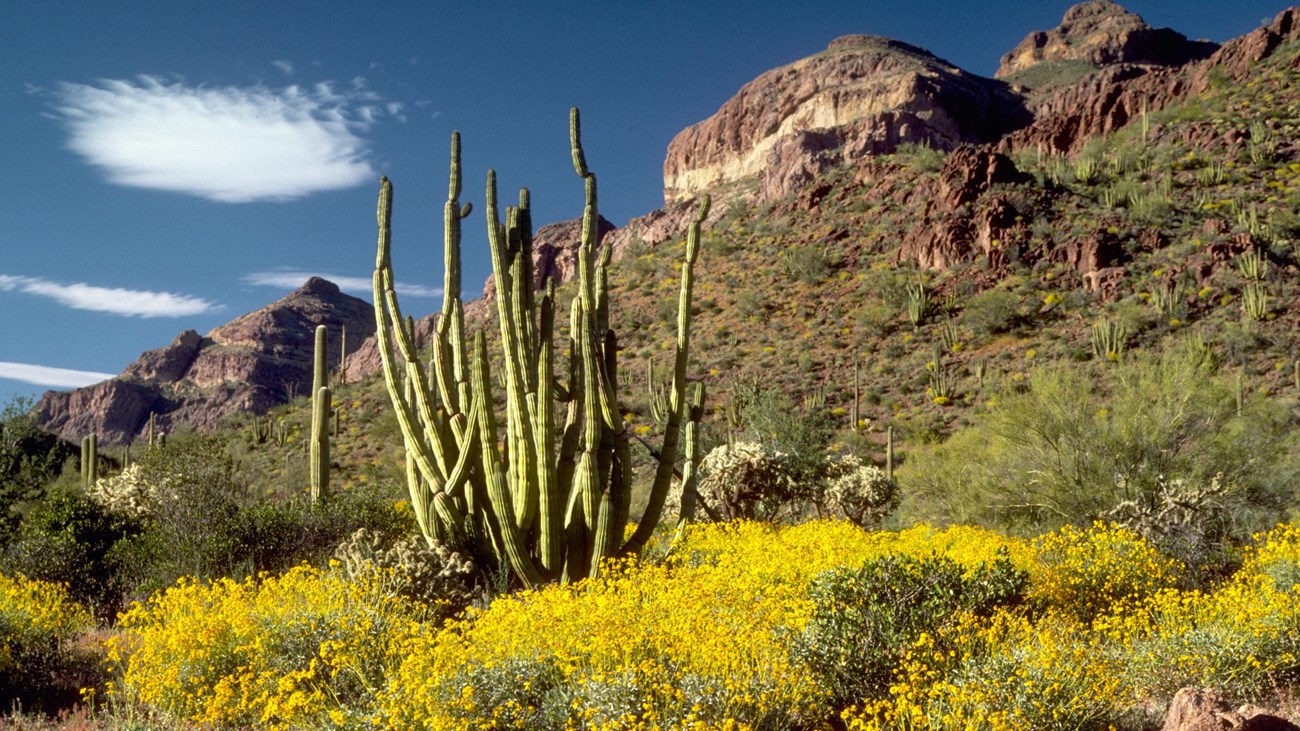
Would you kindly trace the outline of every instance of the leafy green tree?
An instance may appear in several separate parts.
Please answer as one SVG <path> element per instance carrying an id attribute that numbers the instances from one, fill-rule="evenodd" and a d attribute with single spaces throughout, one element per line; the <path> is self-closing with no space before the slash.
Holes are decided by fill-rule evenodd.
<path id="1" fill-rule="evenodd" d="M 66 457 L 71 455 L 71 450 L 56 437 L 41 430 L 30 399 L 19 397 L 6 404 L 0 411 L 0 546 L 11 540 L 21 521 L 19 508 L 40 499 L 44 494 L 47 483 L 57 476 Z"/>

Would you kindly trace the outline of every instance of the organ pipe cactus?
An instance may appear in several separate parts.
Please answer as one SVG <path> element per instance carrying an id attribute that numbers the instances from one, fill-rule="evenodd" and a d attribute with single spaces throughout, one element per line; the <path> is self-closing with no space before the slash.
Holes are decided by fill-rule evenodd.
<path id="1" fill-rule="evenodd" d="M 405 442 L 410 499 L 423 535 L 429 543 L 465 544 L 507 569 L 525 586 L 596 575 L 601 558 L 635 552 L 645 545 L 660 519 L 673 474 L 686 405 L 685 386 L 691 320 L 690 303 L 700 226 L 707 212 L 708 199 L 689 229 L 678 304 L 677 337 L 663 441 L 645 511 L 631 537 L 623 541 L 631 499 L 632 478 L 629 439 L 617 402 L 617 338 L 609 328 L 608 249 L 598 250 L 596 177 L 587 167 L 581 143 L 578 110 L 571 111 L 570 138 L 574 169 L 584 182 L 585 200 L 575 296 L 571 304 L 568 367 L 558 366 L 554 346 L 556 293 L 552 282 L 539 295 L 533 290 L 532 229 L 528 191 L 522 189 L 518 205 L 498 210 L 495 173 L 488 171 L 485 204 L 499 334 L 499 374 L 492 376 L 485 333 L 467 334 L 461 295 L 460 223 L 472 209 L 461 201 L 460 137 L 452 134 L 449 191 L 444 210 L 445 268 L 443 305 L 432 340 L 432 360 L 425 367 L 395 297 L 390 249 L 391 183 L 382 179 L 377 212 L 379 231 L 374 288 L 377 338 L 386 383 Z"/>

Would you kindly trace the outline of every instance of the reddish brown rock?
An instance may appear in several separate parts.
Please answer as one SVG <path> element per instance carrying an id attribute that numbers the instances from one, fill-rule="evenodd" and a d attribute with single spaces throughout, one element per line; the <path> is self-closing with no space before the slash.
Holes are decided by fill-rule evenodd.
<path id="1" fill-rule="evenodd" d="M 124 443 L 131 440 L 147 422 L 150 412 L 166 408 L 166 402 L 157 389 L 140 383 L 115 378 L 69 392 L 46 392 L 37 405 L 36 412 L 42 427 L 69 442 L 80 443 L 81 438 L 92 433 L 97 434 L 100 442 L 105 444 Z"/>
<path id="2" fill-rule="evenodd" d="M 174 381 L 184 377 L 202 346 L 203 338 L 193 330 L 186 330 L 178 335 L 169 346 L 145 352 L 126 368 L 122 375 L 124 379 Z"/>
<path id="3" fill-rule="evenodd" d="M 748 178 L 762 176 L 761 193 L 769 199 L 782 196 L 828 167 L 869 155 L 892 152 L 904 142 L 925 143 L 940 149 L 951 149 L 965 143 L 993 141 L 1008 130 L 1029 122 L 1021 100 L 1002 83 L 970 74 L 918 48 L 897 41 L 871 36 L 848 36 L 832 42 L 826 51 L 765 73 L 746 85 L 711 117 L 682 131 L 670 144 L 664 167 L 665 201 L 671 203 Z"/>
<path id="4" fill-rule="evenodd" d="M 948 268 L 981 255 L 988 257 L 991 266 L 996 269 L 1004 264 L 1007 251 L 1022 244 L 1027 234 L 1019 212 L 1008 197 L 989 194 L 999 185 L 1011 186 L 1028 180 L 1008 157 L 986 149 L 962 148 L 949 155 L 940 171 L 938 184 L 933 196 L 924 206 L 915 224 L 909 227 L 902 241 L 900 256 L 928 268 Z"/>
<path id="5" fill-rule="evenodd" d="M 1154 29 L 1139 16 L 1108 0 L 1090 0 L 1070 8 L 1057 28 L 1046 31 L 1034 31 L 1002 58 L 995 78 L 1007 78 L 1043 62 L 1082 61 L 1098 67 L 1122 63 L 1170 66 L 1180 66 L 1190 61 L 1207 57 L 1216 50 L 1217 44 L 1205 41 L 1193 41 L 1168 28 Z"/>
<path id="6" fill-rule="evenodd" d="M 1149 114 L 1206 91 L 1215 76 L 1231 83 L 1246 79 L 1255 63 L 1267 57 L 1286 42 L 1300 38 L 1300 9 L 1292 8 L 1282 12 L 1267 26 L 1225 43 L 1207 58 L 1178 67 L 1124 64 L 1106 67 L 1076 83 L 1033 100 L 1034 123 L 1008 134 L 998 145 L 1003 152 L 1026 148 L 1049 152 L 1076 153 L 1089 139 L 1113 132 L 1138 117 L 1144 110 Z M 1221 131 L 1207 131 L 1207 135 L 1221 135 Z"/>
<path id="7" fill-rule="evenodd" d="M 1263 709 L 1253 705 L 1247 705 L 1234 710 L 1218 692 L 1209 689 L 1186 688 L 1179 690 L 1171 702 L 1162 731 L 1226 731 L 1230 729 L 1237 731 L 1300 731 L 1299 727 L 1280 717 L 1268 713 Z"/>

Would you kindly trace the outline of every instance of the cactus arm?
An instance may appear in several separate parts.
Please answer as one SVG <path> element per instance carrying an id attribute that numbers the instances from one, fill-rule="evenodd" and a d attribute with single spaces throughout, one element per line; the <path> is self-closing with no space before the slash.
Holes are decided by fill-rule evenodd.
<path id="1" fill-rule="evenodd" d="M 685 462 L 682 469 L 682 492 L 679 517 L 673 541 L 675 544 L 684 537 L 687 525 L 694 520 L 694 514 L 698 499 L 698 466 L 700 458 L 699 451 L 700 443 L 699 426 L 703 416 L 704 384 L 696 383 L 689 409 L 689 415 L 685 430 Z"/>
<path id="2" fill-rule="evenodd" d="M 554 326 L 554 283 L 548 280 L 546 290 L 539 304 L 539 346 L 536 373 L 536 406 L 533 416 L 533 432 L 535 436 L 539 527 L 538 555 L 544 572 L 551 576 L 557 576 L 562 568 L 563 504 L 557 472 L 557 465 L 553 460 L 556 444 L 556 434 L 553 411 L 554 350 L 552 341 Z"/>
<path id="3" fill-rule="evenodd" d="M 678 329 L 668 417 L 655 476 L 645 510 L 635 532 L 622 549 L 622 553 L 639 553 L 649 540 L 660 518 L 672 478 L 678 449 L 680 428 L 683 412 L 691 319 L 690 304 L 693 285 L 693 267 L 698 258 L 700 228 L 709 211 L 710 199 L 705 195 L 700 210 L 688 229 L 685 257 L 682 268 L 678 310 Z"/>
<path id="4" fill-rule="evenodd" d="M 315 394 L 313 407 L 311 463 L 311 497 L 313 504 L 322 501 L 328 494 L 330 475 L 329 413 L 331 405 L 331 389 L 323 385 Z"/>
<path id="5" fill-rule="evenodd" d="M 501 457 L 496 447 L 497 437 L 489 383 L 486 344 L 482 332 L 476 334 L 472 372 L 472 401 L 478 413 L 478 427 L 482 446 L 480 450 L 482 468 L 486 483 L 491 510 L 486 513 L 489 524 L 498 534 L 499 543 L 505 555 L 498 558 L 509 563 L 514 572 L 530 587 L 538 585 L 544 581 L 542 574 L 528 554 L 522 533 L 513 521 L 513 508 L 502 470 Z"/>
<path id="6" fill-rule="evenodd" d="M 443 482 L 435 464 L 435 457 L 431 449 L 417 429 L 417 418 L 411 402 L 405 398 L 405 390 L 399 383 L 397 366 L 393 352 L 393 332 L 402 330 L 400 312 L 390 309 L 390 303 L 396 303 L 395 296 L 390 299 L 386 293 L 392 291 L 391 246 L 391 215 L 392 187 L 387 178 L 382 178 L 377 210 L 378 234 L 376 269 L 373 279 L 373 300 L 375 304 L 377 346 L 380 352 L 385 383 L 410 457 L 425 480 L 436 487 Z M 425 489 L 420 482 L 408 482 L 408 487 L 414 505 L 417 501 L 415 497 Z"/>

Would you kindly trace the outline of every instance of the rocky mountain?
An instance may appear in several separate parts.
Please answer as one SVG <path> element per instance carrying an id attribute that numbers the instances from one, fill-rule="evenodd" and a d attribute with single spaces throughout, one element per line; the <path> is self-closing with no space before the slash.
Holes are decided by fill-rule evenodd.
<path id="1" fill-rule="evenodd" d="M 1032 32 L 1013 49 L 1002 57 L 996 78 L 1009 79 L 1043 63 L 1078 62 L 1095 68 L 1119 64 L 1141 64 L 1161 66 L 1180 66 L 1190 61 L 1206 58 L 1218 48 L 1216 43 L 1205 41 L 1192 41 L 1172 29 L 1151 27 L 1139 16 L 1126 10 L 1110 0 L 1090 0 L 1069 9 L 1058 27 L 1053 30 Z"/>
<path id="2" fill-rule="evenodd" d="M 104 444 L 126 443 L 142 433 L 153 413 L 159 427 L 165 430 L 181 422 L 204 430 L 235 413 L 260 413 L 310 390 L 315 328 L 323 324 L 329 329 L 333 351 L 336 355 L 340 337 L 346 329 L 346 349 L 351 352 L 372 335 L 375 327 L 372 304 L 341 292 L 334 283 L 313 277 L 297 290 L 270 305 L 240 317 L 202 336 L 192 330 L 183 331 L 167 346 L 143 353 L 116 378 L 68 392 L 47 391 L 36 406 L 41 425 L 74 443 L 93 431 Z"/>
<path id="3" fill-rule="evenodd" d="M 881 37 L 854 35 L 835 39 L 824 52 L 766 72 L 744 86 L 711 117 L 684 130 L 671 141 L 664 165 L 664 196 L 667 203 L 689 199 L 702 192 L 754 177 L 764 198 L 777 198 L 804 185 L 832 166 L 891 152 L 907 142 L 948 150 L 963 144 L 989 142 L 1030 121 L 1022 100 L 1003 83 L 971 74 L 915 46 Z"/>

